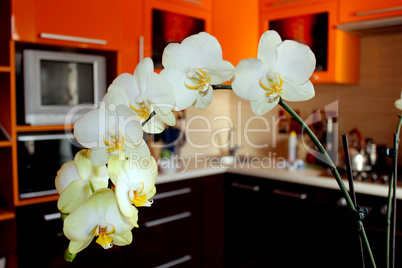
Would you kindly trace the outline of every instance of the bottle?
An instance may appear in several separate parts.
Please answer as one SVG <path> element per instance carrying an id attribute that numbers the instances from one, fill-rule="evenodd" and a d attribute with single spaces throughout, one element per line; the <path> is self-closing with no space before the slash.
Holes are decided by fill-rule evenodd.
<path id="1" fill-rule="evenodd" d="M 293 163 L 296 159 L 296 144 L 297 140 L 296 133 L 295 131 L 291 131 L 290 136 L 289 134 L 288 149 L 288 161 L 289 163 Z"/>

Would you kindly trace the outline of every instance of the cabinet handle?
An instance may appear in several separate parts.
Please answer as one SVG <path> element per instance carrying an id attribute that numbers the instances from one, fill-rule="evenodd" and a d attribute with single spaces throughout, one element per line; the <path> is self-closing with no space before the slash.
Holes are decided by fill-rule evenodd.
<path id="1" fill-rule="evenodd" d="M 42 134 L 44 135 L 38 134 L 40 135 L 19 135 L 17 138 L 18 141 L 31 141 L 50 140 L 56 140 L 69 139 L 73 139 L 75 138 L 73 134 Z"/>
<path id="2" fill-rule="evenodd" d="M 202 1 L 194 0 L 182 0 L 182 1 L 198 5 L 203 5 L 203 2 Z"/>
<path id="3" fill-rule="evenodd" d="M 273 192 L 273 194 L 284 196 L 288 197 L 295 198 L 303 200 L 306 200 L 308 198 L 308 194 L 304 193 L 298 193 L 287 191 L 276 189 L 274 189 Z"/>
<path id="4" fill-rule="evenodd" d="M 231 185 L 232 187 L 244 189 L 249 190 L 256 191 L 256 192 L 260 190 L 261 188 L 260 186 L 256 185 L 251 185 L 243 184 L 235 182 L 232 182 Z"/>
<path id="5" fill-rule="evenodd" d="M 402 6 L 398 6 L 394 7 L 381 9 L 371 10 L 368 11 L 356 12 L 356 16 L 364 16 L 376 14 L 383 13 L 391 12 L 396 11 L 402 10 Z"/>
<path id="6" fill-rule="evenodd" d="M 167 268 L 175 266 L 191 260 L 192 258 L 192 256 L 190 255 L 186 255 L 182 257 L 172 261 L 166 263 L 161 265 L 156 266 L 155 268 Z"/>
<path id="7" fill-rule="evenodd" d="M 140 36 L 139 39 L 139 61 L 141 61 L 144 57 L 144 36 Z"/>
<path id="8" fill-rule="evenodd" d="M 155 200 L 160 199 L 177 196 L 180 195 L 189 193 L 193 190 L 189 187 L 184 188 L 180 189 L 179 189 L 166 192 L 160 193 L 155 194 L 155 196 L 151 199 Z"/>
<path id="9" fill-rule="evenodd" d="M 97 39 L 81 37 L 72 36 L 56 34 L 46 33 L 41 33 L 40 36 L 41 38 L 57 40 L 70 41 L 75 42 L 92 43 L 90 44 L 106 45 L 107 43 L 107 41 L 102 39 Z"/>
<path id="10" fill-rule="evenodd" d="M 149 228 L 149 227 L 153 227 L 167 223 L 185 218 L 189 217 L 191 216 L 191 212 L 187 212 L 189 211 L 166 217 L 151 221 L 145 223 L 144 225 Z"/>
<path id="11" fill-rule="evenodd" d="M 53 213 L 44 215 L 43 217 L 45 221 L 49 221 L 56 220 L 61 218 L 61 216 L 60 212 L 56 212 L 58 213 Z"/>

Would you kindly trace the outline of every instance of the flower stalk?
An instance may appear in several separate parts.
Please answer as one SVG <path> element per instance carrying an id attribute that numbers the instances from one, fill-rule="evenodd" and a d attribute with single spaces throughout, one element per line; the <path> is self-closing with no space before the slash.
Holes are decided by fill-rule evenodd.
<path id="1" fill-rule="evenodd" d="M 319 151 L 325 158 L 324 162 L 327 166 L 333 175 L 338 184 L 350 210 L 355 212 L 356 208 L 337 169 L 335 165 L 322 145 L 319 140 L 304 121 L 300 118 L 296 112 L 291 108 L 280 98 L 279 103 L 302 127 L 303 131 L 306 131 L 310 138 L 313 142 Z M 363 224 L 361 220 L 357 220 L 355 223 L 358 230 L 368 253 L 370 259 L 373 267 L 376 267 L 375 261 L 369 243 Z"/>
<path id="2" fill-rule="evenodd" d="M 400 119 L 398 124 L 396 133 L 394 135 L 394 145 L 393 152 L 394 152 L 391 156 L 393 159 L 393 168 L 389 184 L 387 219 L 386 234 L 387 243 L 386 248 L 386 252 L 387 268 L 395 267 L 395 244 L 396 222 L 396 192 L 397 170 L 397 155 L 399 144 L 399 139 L 400 131 L 402 123 L 402 115 L 398 115 L 399 119 Z"/>

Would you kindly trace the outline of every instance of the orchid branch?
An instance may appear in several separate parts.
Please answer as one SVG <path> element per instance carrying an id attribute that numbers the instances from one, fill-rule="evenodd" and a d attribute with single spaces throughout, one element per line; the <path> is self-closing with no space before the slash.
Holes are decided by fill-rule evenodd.
<path id="1" fill-rule="evenodd" d="M 284 102 L 282 98 L 280 98 L 279 103 L 302 127 L 303 129 L 309 136 L 319 151 L 323 155 L 325 159 L 324 163 L 328 166 L 338 184 L 343 195 L 346 200 L 348 206 L 351 211 L 355 211 L 356 209 L 352 200 L 336 167 L 323 146 L 322 145 L 319 140 L 304 121 L 299 117 L 297 113 Z M 369 254 L 370 259 L 372 263 L 373 267 L 376 267 L 375 261 L 369 243 L 367 236 L 365 232 L 363 224 L 361 220 L 357 220 L 356 225 L 360 233 L 361 238 L 362 238 L 366 248 Z"/>
<path id="2" fill-rule="evenodd" d="M 399 121 L 396 132 L 394 136 L 394 154 L 392 155 L 393 159 L 393 169 L 389 183 L 388 204 L 387 216 L 386 239 L 387 239 L 386 252 L 387 268 L 395 267 L 395 235 L 396 229 L 395 231 L 396 223 L 395 225 L 396 201 L 396 194 L 397 168 L 397 154 L 399 143 L 399 139 L 400 131 L 402 123 L 402 115 L 399 115 Z M 393 220 L 392 229 L 391 233 L 391 221 Z"/>

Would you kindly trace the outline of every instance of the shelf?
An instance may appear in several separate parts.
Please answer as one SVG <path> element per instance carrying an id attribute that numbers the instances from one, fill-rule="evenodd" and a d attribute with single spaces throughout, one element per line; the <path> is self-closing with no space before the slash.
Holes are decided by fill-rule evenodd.
<path id="1" fill-rule="evenodd" d="M 11 220 L 15 218 L 15 213 L 13 212 L 6 211 L 0 210 L 0 221 Z"/>
<path id="2" fill-rule="evenodd" d="M 3 147 L 10 147 L 12 146 L 12 142 L 8 140 L 0 140 L 0 148 Z"/>
<path id="3" fill-rule="evenodd" d="M 19 132 L 31 132 L 50 131 L 56 131 L 69 130 L 73 129 L 73 125 L 48 125 L 40 126 L 22 125 L 17 125 L 16 127 L 16 131 Z"/>
<path id="4" fill-rule="evenodd" d="M 0 72 L 10 72 L 11 71 L 11 67 L 7 66 L 0 66 Z"/>
<path id="5" fill-rule="evenodd" d="M 59 197 L 58 193 L 53 195 L 50 195 L 39 197 L 23 199 L 19 199 L 15 202 L 15 206 L 22 206 L 35 204 L 44 203 L 46 202 L 57 201 Z"/>

